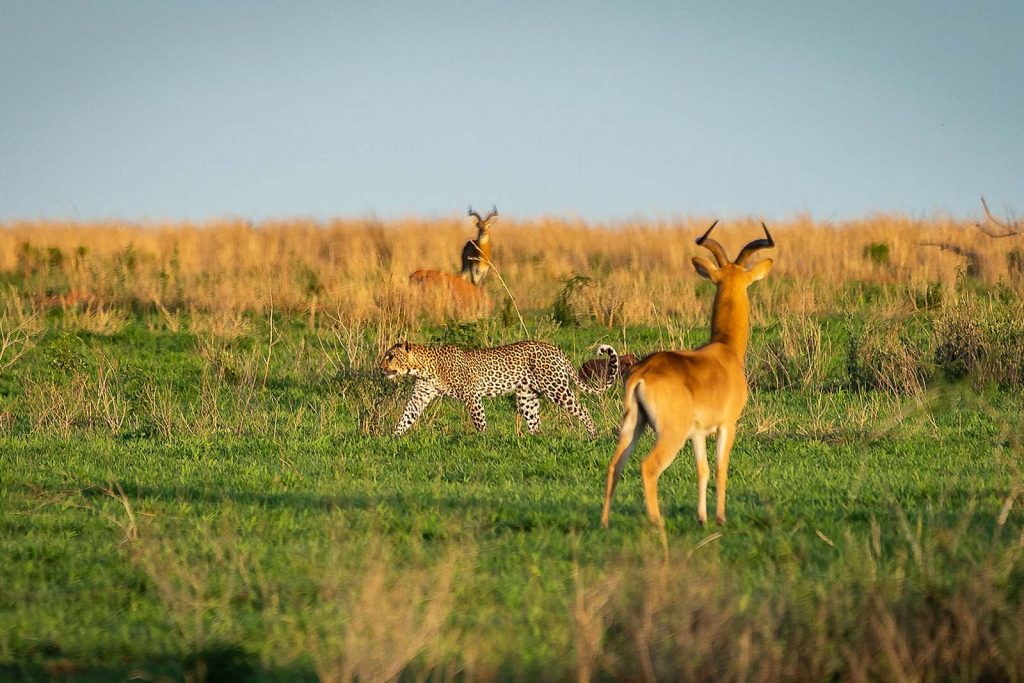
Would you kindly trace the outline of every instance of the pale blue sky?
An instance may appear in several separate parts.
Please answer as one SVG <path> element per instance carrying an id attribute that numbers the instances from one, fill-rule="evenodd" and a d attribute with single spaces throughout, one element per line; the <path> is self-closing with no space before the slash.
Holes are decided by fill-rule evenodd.
<path id="1" fill-rule="evenodd" d="M 34 218 L 206 219 L 220 217 L 449 216 L 496 202 L 507 216 L 577 215 L 591 220 L 686 215 L 786 217 L 805 211 L 820 219 L 840 219 L 880 211 L 975 216 L 983 193 L 995 210 L 1024 208 L 1024 2 L 271 2 L 0 1 L 0 220 Z"/>

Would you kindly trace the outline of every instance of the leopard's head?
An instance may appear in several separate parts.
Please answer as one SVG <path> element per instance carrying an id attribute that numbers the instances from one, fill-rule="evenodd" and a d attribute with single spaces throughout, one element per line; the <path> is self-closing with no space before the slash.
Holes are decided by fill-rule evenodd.
<path id="1" fill-rule="evenodd" d="M 415 355 L 416 347 L 407 341 L 395 344 L 384 354 L 379 366 L 389 379 L 396 379 L 402 375 L 410 375 L 417 376 L 421 367 Z"/>

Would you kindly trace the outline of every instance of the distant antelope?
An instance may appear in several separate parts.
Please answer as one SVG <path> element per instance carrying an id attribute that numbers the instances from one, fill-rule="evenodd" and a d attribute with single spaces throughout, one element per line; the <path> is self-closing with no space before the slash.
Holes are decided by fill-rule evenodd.
<path id="1" fill-rule="evenodd" d="M 491 259 L 490 229 L 498 216 L 496 205 L 485 218 L 481 218 L 470 206 L 467 215 L 474 218 L 478 232 L 477 239 L 466 241 L 461 254 L 461 277 L 475 285 L 479 285 L 490 269 Z"/>
<path id="2" fill-rule="evenodd" d="M 433 270 L 420 269 L 410 274 L 409 280 L 411 284 L 426 288 L 441 288 L 449 295 L 452 302 L 459 307 L 480 305 L 489 306 L 489 297 L 479 285 L 490 268 L 491 260 L 490 228 L 498 216 L 496 205 L 486 218 L 482 218 L 470 207 L 467 215 L 474 218 L 478 232 L 477 238 L 469 240 L 465 243 L 461 255 L 462 268 L 459 275 Z"/>
<path id="3" fill-rule="evenodd" d="M 447 293 L 453 303 L 460 307 L 474 306 L 478 304 L 489 305 L 489 298 L 484 290 L 474 285 L 460 276 L 440 271 L 419 269 L 410 274 L 409 279 L 410 284 L 426 288 L 439 288 Z"/>
<path id="4" fill-rule="evenodd" d="M 688 440 L 692 440 L 698 479 L 697 519 L 702 526 L 707 522 L 706 497 L 710 473 L 705 440 L 713 432 L 716 438 L 717 498 L 716 518 L 719 524 L 725 523 L 726 485 L 729 457 L 735 434 L 737 421 L 747 400 L 748 389 L 744 371 L 744 358 L 749 337 L 749 312 L 748 285 L 767 276 L 773 264 L 769 258 L 747 268 L 747 261 L 760 249 L 773 247 L 774 243 L 766 226 L 762 225 L 767 239 L 758 239 L 745 245 L 734 262 L 730 262 L 722 246 L 709 236 L 717 221 L 695 242 L 709 250 L 715 259 L 715 265 L 703 257 L 693 257 L 692 262 L 698 274 L 710 280 L 716 287 L 712 313 L 710 342 L 692 351 L 670 351 L 655 353 L 633 367 L 625 385 L 625 412 L 615 453 L 609 465 L 601 525 L 608 527 L 612 496 L 627 461 L 648 423 L 657 435 L 654 448 L 642 464 L 643 487 L 648 516 L 656 524 L 663 525 L 657 494 L 657 480 Z"/>

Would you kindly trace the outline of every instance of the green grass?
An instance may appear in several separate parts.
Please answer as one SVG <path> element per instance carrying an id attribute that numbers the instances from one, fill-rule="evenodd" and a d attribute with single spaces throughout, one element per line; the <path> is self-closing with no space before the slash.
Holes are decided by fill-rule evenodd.
<path id="1" fill-rule="evenodd" d="M 141 672 L 150 677 L 300 679 L 386 676 L 402 670 L 436 677 L 573 678 L 581 670 L 606 678 L 641 677 L 646 666 L 661 678 L 899 677 L 929 672 L 939 677 L 1023 677 L 1021 515 L 1005 506 L 1021 493 L 1019 434 L 1024 398 L 1014 387 L 979 391 L 968 384 L 938 384 L 921 396 L 853 390 L 842 378 L 845 330 L 833 320 L 824 329 L 836 341 L 827 388 L 754 392 L 731 458 L 728 526 L 701 530 L 695 523 L 696 484 L 689 450 L 660 479 L 665 539 L 644 518 L 638 463 L 652 443 L 643 441 L 616 494 L 610 531 L 598 527 L 605 475 L 622 404 L 618 392 L 585 400 L 600 427 L 596 440 L 548 403 L 542 406 L 542 435 L 520 433 L 510 398 L 488 401 L 489 432 L 474 433 L 463 408 L 447 399 L 433 406 L 405 439 L 387 436 L 411 387 L 388 383 L 369 371 L 376 339 L 372 327 L 358 334 L 351 363 L 337 338 L 278 317 L 271 347 L 267 320 L 253 318 L 250 335 L 229 341 L 167 330 L 145 313 L 111 336 L 63 330 L 60 316 L 52 316 L 37 346 L 0 378 L 0 678 L 107 680 Z M 560 328 L 533 320 L 579 364 L 598 340 L 617 340 L 602 327 Z M 512 341 L 520 331 L 487 324 L 418 330 L 416 340 Z M 658 349 L 661 330 L 627 329 L 631 348 Z M 955 658 L 927 652 L 927 646 L 958 644 Z M 125 415 L 115 430 L 104 417 L 103 405 Z M 102 368 L 111 371 L 105 390 L 95 380 Z"/>

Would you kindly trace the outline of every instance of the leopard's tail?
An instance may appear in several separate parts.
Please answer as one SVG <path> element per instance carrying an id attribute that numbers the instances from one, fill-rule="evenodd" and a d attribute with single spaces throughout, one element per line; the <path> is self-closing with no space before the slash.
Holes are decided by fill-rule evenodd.
<path id="1" fill-rule="evenodd" d="M 605 379 L 603 384 L 598 386 L 593 386 L 587 383 L 578 372 L 576 376 L 577 383 L 580 389 L 589 394 L 599 394 L 605 392 L 615 384 L 619 375 L 619 356 L 613 347 L 607 344 L 603 344 L 598 347 L 598 352 L 608 356 L 607 365 L 607 370 L 604 374 Z"/>

